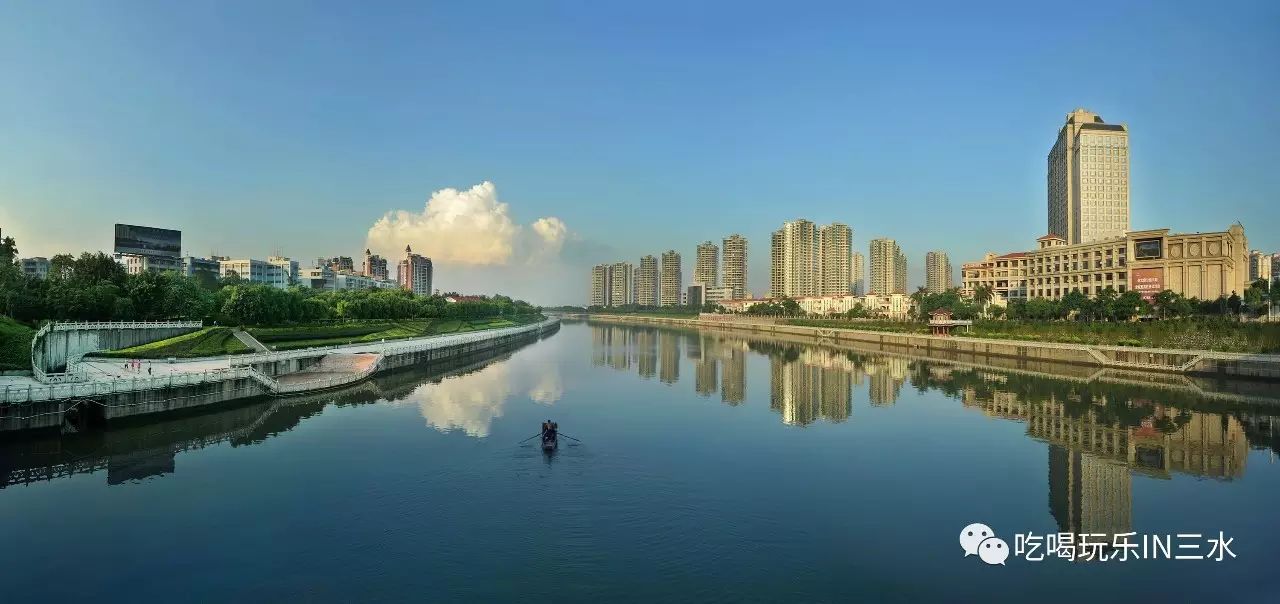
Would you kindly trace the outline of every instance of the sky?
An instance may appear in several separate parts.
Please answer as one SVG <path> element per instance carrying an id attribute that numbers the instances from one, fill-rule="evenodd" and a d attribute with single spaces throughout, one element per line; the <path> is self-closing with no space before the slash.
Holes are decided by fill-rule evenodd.
<path id="1" fill-rule="evenodd" d="M 1028 250 L 1046 230 L 1046 156 L 1067 113 L 1081 106 L 1130 128 L 1132 227 L 1217 232 L 1240 220 L 1253 248 L 1280 252 L 1280 68 L 1280 2 L 1103 3 L 1074 12 L 1052 3 L 566 2 L 10 2 L 0 3 L 0 231 L 16 238 L 22 256 L 110 249 L 114 222 L 181 229 L 185 254 L 263 258 L 277 252 L 300 260 L 373 251 L 398 255 L 406 243 L 435 258 L 435 285 L 444 291 L 510 294 L 543 304 L 586 303 L 590 265 L 681 251 L 687 283 L 697 243 L 741 232 L 749 241 L 749 290 L 762 295 L 768 286 L 769 233 L 791 218 L 849 224 L 862 254 L 873 237 L 895 237 L 908 257 L 911 289 L 923 282 L 925 252 L 944 249 L 956 267 L 985 253 Z"/>

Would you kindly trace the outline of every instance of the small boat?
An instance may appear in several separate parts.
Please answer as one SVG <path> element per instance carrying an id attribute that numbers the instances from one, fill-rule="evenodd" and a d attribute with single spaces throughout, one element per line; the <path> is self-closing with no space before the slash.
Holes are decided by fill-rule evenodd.
<path id="1" fill-rule="evenodd" d="M 558 424 L 548 419 L 542 426 L 541 438 L 542 450 L 549 452 L 558 449 Z"/>

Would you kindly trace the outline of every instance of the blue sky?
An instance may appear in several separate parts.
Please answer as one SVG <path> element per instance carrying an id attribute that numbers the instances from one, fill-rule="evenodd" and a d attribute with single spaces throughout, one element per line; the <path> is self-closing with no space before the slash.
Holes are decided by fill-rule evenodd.
<path id="1" fill-rule="evenodd" d="M 787 218 L 849 223 L 860 251 L 876 236 L 896 237 L 909 255 L 912 286 L 922 281 L 925 251 L 946 249 L 957 266 L 984 253 L 1029 249 L 1046 229 L 1045 156 L 1066 113 L 1080 105 L 1131 128 L 1133 227 L 1210 232 L 1242 220 L 1252 247 L 1280 252 L 1280 153 L 1275 142 L 1280 134 L 1280 3 L 1110 3 L 1076 11 L 1017 3 L 917 4 L 645 2 L 288 3 L 188 2 L 7 2 L 0 10 L 0 228 L 18 238 L 23 256 L 108 247 L 114 221 L 181 228 L 188 253 L 264 257 L 277 249 L 296 258 L 359 253 L 376 221 L 394 209 L 420 213 L 434 191 L 493 182 L 517 242 L 506 260 L 437 262 L 437 284 L 444 289 L 502 290 L 550 303 L 583 301 L 589 264 L 678 249 L 691 272 L 694 245 L 740 231 L 750 240 L 750 289 L 761 293 L 767 285 L 768 234 Z M 557 259 L 539 255 L 543 279 L 525 262 L 534 220 L 557 217 L 568 230 Z"/>

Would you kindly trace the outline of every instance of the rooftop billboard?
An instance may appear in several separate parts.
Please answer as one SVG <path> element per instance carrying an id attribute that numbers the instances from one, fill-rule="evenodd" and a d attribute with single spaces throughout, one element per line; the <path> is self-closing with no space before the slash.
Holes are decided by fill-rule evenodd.
<path id="1" fill-rule="evenodd" d="M 115 224 L 114 252 L 118 254 L 126 254 L 148 256 L 160 256 L 179 257 L 181 253 L 181 231 L 151 227 L 121 224 Z"/>

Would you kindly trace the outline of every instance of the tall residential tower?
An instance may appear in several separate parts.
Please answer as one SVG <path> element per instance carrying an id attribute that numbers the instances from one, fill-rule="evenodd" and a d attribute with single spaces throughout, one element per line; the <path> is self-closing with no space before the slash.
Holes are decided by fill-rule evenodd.
<path id="1" fill-rule="evenodd" d="M 860 252 L 852 252 L 852 259 L 851 282 L 851 292 L 856 296 L 864 296 L 867 292 L 865 258 Z"/>
<path id="2" fill-rule="evenodd" d="M 661 255 L 661 262 L 659 284 L 659 306 L 676 306 L 680 305 L 682 289 L 682 278 L 681 257 L 679 253 L 673 250 L 669 250 Z"/>
<path id="3" fill-rule="evenodd" d="M 719 248 L 709 240 L 697 245 L 695 264 L 693 275 L 693 283 L 701 283 L 705 288 L 717 287 L 719 283 L 718 278 Z"/>
<path id="4" fill-rule="evenodd" d="M 821 228 L 819 234 L 819 264 L 820 276 L 818 290 L 818 295 L 831 296 L 849 295 L 851 289 L 852 277 L 851 273 L 852 231 L 849 226 L 839 223 L 833 223 Z"/>
<path id="5" fill-rule="evenodd" d="M 733 234 L 723 239 L 723 286 L 732 289 L 733 299 L 741 299 L 747 296 L 747 240 L 740 235 Z"/>
<path id="6" fill-rule="evenodd" d="M 818 294 L 818 259 L 819 253 L 817 232 L 815 224 L 803 218 L 783 223 L 783 227 L 772 234 L 772 253 L 770 297 L 775 298 L 813 296 Z"/>
<path id="7" fill-rule="evenodd" d="M 947 253 L 943 251 L 931 251 L 926 254 L 926 288 L 929 293 L 942 293 L 952 288 L 952 267 Z"/>
<path id="8" fill-rule="evenodd" d="M 887 238 L 878 238 L 870 241 L 870 293 L 880 295 L 895 293 L 905 293 L 906 285 L 906 268 L 905 258 L 895 240 Z"/>
<path id="9" fill-rule="evenodd" d="M 659 306 L 659 278 L 658 259 L 650 254 L 641 258 L 638 268 L 635 272 L 635 287 L 636 303 L 641 306 Z"/>

